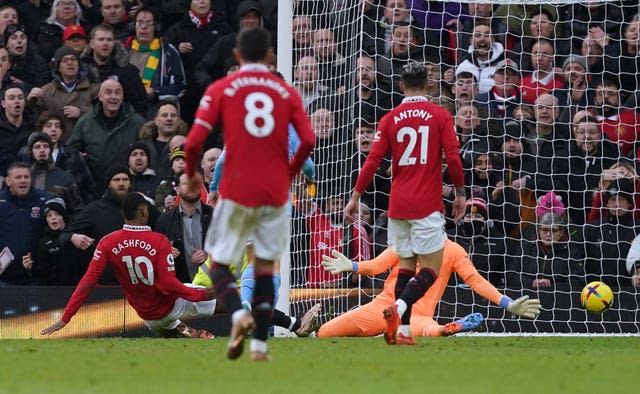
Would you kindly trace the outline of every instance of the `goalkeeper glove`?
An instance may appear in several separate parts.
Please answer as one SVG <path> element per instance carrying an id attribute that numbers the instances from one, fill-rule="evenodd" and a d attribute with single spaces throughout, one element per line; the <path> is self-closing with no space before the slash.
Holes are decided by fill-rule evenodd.
<path id="1" fill-rule="evenodd" d="M 507 311 L 516 315 L 532 319 L 535 319 L 539 314 L 541 310 L 541 305 L 539 299 L 529 299 L 528 294 L 519 298 L 514 301 L 509 296 L 503 296 L 500 301 L 500 306 L 507 310 Z"/>
<path id="2" fill-rule="evenodd" d="M 322 255 L 322 264 L 325 270 L 325 271 L 329 271 L 333 274 L 350 271 L 357 272 L 358 268 L 358 264 L 349 260 L 348 258 L 336 250 L 335 249 L 331 251 L 334 258 L 332 258 L 326 255 Z"/>

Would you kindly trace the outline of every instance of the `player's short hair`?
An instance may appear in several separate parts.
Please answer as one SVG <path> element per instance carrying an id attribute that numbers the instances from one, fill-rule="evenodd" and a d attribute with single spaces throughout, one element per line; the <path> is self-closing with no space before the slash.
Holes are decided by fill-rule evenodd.
<path id="1" fill-rule="evenodd" d="M 143 206 L 148 205 L 145 199 L 139 192 L 129 192 L 123 199 L 121 205 L 122 214 L 126 220 L 130 220 L 134 219 L 137 215 L 139 209 Z"/>
<path id="2" fill-rule="evenodd" d="M 252 62 L 257 62 L 265 59 L 269 50 L 272 46 L 270 35 L 268 31 L 260 27 L 249 27 L 241 30 L 236 39 L 236 44 L 241 56 L 245 61 Z"/>
<path id="3" fill-rule="evenodd" d="M 425 88 L 427 80 L 427 71 L 426 67 L 422 63 L 415 61 L 411 61 L 403 67 L 401 74 L 401 78 L 405 88 L 414 89 L 420 89 Z"/>

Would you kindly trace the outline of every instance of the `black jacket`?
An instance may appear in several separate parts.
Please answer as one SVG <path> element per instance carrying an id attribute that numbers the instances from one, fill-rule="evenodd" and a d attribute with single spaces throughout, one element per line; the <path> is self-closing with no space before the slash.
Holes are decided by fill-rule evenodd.
<path id="1" fill-rule="evenodd" d="M 7 121 L 4 111 L 0 109 L 0 176 L 4 176 L 9 165 L 18 160 L 18 154 L 22 146 L 26 145 L 29 135 L 34 131 L 35 115 L 32 110 L 26 107 L 23 116 L 23 121 L 21 125 L 17 127 Z"/>
<path id="2" fill-rule="evenodd" d="M 161 214 L 158 219 L 155 231 L 162 233 L 172 242 L 172 245 L 180 251 L 180 255 L 175 260 L 176 277 L 181 281 L 185 283 L 192 282 L 190 277 L 185 256 L 185 252 L 183 236 L 183 222 L 181 217 L 179 208 L 176 207 Z M 209 205 L 201 204 L 201 209 L 202 245 L 204 249 L 204 243 L 211 219 L 213 210 Z"/>

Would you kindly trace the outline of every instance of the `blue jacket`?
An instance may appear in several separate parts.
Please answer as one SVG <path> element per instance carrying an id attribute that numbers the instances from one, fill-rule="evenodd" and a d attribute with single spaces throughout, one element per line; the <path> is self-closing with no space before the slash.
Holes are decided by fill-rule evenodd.
<path id="1" fill-rule="evenodd" d="M 39 240 L 43 234 L 45 223 L 45 217 L 44 210 L 47 197 L 43 191 L 32 189 L 25 199 L 19 199 L 13 196 L 6 187 L 0 193 L 0 250 L 7 246 L 15 258 L 0 276 L 0 281 L 18 282 L 30 279 L 30 274 L 24 269 L 21 257 L 31 252 L 34 258 Z"/>

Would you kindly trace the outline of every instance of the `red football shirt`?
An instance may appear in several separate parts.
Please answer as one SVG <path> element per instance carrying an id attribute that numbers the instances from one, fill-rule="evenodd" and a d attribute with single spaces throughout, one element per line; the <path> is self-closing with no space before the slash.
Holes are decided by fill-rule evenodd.
<path id="1" fill-rule="evenodd" d="M 379 124 L 372 149 L 367 158 L 356 181 L 355 190 L 360 193 L 364 192 L 384 156 L 390 151 L 392 156 L 392 182 L 389 203 L 388 217 L 398 219 L 416 219 L 425 217 L 436 211 L 444 210 L 442 198 L 442 177 L 441 156 L 444 149 L 451 179 L 456 188 L 463 186 L 463 177 L 462 166 L 459 154 L 459 142 L 455 132 L 453 118 L 444 108 L 429 102 L 423 96 L 412 96 L 404 99 L 401 104 L 383 117 Z"/>
<path id="2" fill-rule="evenodd" d="M 631 109 L 623 109 L 616 115 L 608 118 L 598 117 L 599 125 L 603 134 L 607 136 L 609 140 L 618 144 L 621 152 L 623 155 L 627 155 L 634 147 L 640 135 L 640 113 Z"/>
<path id="3" fill-rule="evenodd" d="M 178 297 L 195 302 L 204 300 L 206 295 L 204 290 L 185 286 L 176 277 L 170 242 L 164 235 L 151 231 L 150 227 L 124 225 L 123 229 L 112 232 L 101 239 L 97 246 L 88 269 L 69 300 L 61 320 L 67 322 L 71 319 L 90 295 L 107 265 L 111 265 L 128 301 L 142 319 L 149 320 L 157 320 L 165 317 L 171 312 Z"/>
<path id="4" fill-rule="evenodd" d="M 185 146 L 187 175 L 193 174 L 200 159 L 201 150 L 209 131 L 220 122 L 226 146 L 225 170 L 220 185 L 220 190 L 224 190 L 224 197 L 244 206 L 280 206 L 286 203 L 291 180 L 299 171 L 304 161 L 313 148 L 315 138 L 299 95 L 291 86 L 273 74 L 263 65 L 252 64 L 244 66 L 237 72 L 210 85 L 203 96 Z M 288 153 L 288 123 L 293 123 L 301 142 L 298 150 L 290 161 Z"/>

